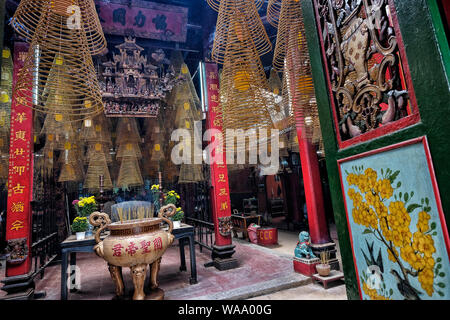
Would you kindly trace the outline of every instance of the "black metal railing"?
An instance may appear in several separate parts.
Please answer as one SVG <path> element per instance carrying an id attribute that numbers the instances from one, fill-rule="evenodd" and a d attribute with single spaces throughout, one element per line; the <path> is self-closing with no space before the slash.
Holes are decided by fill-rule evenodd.
<path id="1" fill-rule="evenodd" d="M 212 251 L 215 239 L 214 234 L 214 223 L 205 221 L 190 217 L 186 217 L 187 223 L 194 226 L 194 235 L 195 243 L 200 246 L 200 251 L 201 253 L 203 248 Z"/>
<path id="2" fill-rule="evenodd" d="M 50 201 L 54 192 L 54 187 L 52 182 L 45 181 L 40 185 L 35 186 L 42 189 L 34 193 L 35 200 L 31 201 L 32 219 L 32 243 L 31 250 L 33 278 L 40 274 L 42 280 L 44 276 L 45 268 L 56 259 L 59 251 L 58 229 L 56 221 L 56 209 L 54 205 L 54 201 Z M 45 184 L 46 188 L 42 188 Z"/>

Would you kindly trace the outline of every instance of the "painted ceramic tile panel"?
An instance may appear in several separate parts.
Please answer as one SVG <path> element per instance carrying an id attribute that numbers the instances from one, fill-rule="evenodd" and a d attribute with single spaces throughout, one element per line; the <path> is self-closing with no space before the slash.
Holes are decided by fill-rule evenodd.
<path id="1" fill-rule="evenodd" d="M 347 215 L 352 241 L 353 251 L 361 295 L 362 299 L 450 299 L 450 267 L 448 251 L 446 247 L 447 231 L 444 231 L 441 225 L 440 205 L 437 201 L 433 187 L 434 173 L 430 172 L 423 141 L 356 159 L 340 162 L 341 176 L 347 209 Z"/>

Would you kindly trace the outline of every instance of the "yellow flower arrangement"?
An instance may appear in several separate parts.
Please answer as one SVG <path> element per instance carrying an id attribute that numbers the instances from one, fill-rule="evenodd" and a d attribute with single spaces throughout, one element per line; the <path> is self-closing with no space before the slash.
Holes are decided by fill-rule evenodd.
<path id="1" fill-rule="evenodd" d="M 181 197 L 173 190 L 169 190 L 165 195 L 165 204 L 176 204 L 179 198 Z"/>
<path id="2" fill-rule="evenodd" d="M 79 202 L 76 204 L 80 207 L 83 207 L 88 204 L 96 204 L 95 197 L 96 196 L 92 196 L 90 197 L 81 197 L 79 198 Z"/>
<path id="3" fill-rule="evenodd" d="M 88 221 L 86 217 L 76 217 L 73 221 L 71 228 L 73 232 L 83 232 L 87 230 L 88 228 Z"/>
<path id="4" fill-rule="evenodd" d="M 89 197 L 80 197 L 78 201 L 74 201 L 73 203 L 77 212 L 79 216 L 86 217 L 88 216 L 97 209 L 97 204 L 95 200 L 95 196 L 91 196 Z"/>

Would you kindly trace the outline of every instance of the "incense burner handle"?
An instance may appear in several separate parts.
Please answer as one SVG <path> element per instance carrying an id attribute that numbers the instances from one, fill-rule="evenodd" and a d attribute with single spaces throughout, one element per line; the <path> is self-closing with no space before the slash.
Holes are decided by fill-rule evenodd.
<path id="1" fill-rule="evenodd" d="M 95 239 L 97 244 L 101 242 L 100 238 L 101 232 L 107 228 L 110 223 L 111 225 L 111 221 L 108 214 L 103 212 L 94 212 L 90 215 L 89 220 L 90 224 L 96 227 L 101 226 L 97 231 L 95 235 Z"/>
<path id="2" fill-rule="evenodd" d="M 159 211 L 158 217 L 169 224 L 169 229 L 168 233 L 172 233 L 173 228 L 173 224 L 172 220 L 168 219 L 176 214 L 176 206 L 173 204 L 169 204 L 167 205 L 162 207 Z"/>
<path id="3" fill-rule="evenodd" d="M 168 219 L 164 217 L 160 217 L 162 220 L 169 224 L 169 228 L 168 233 L 171 234 L 173 230 L 173 224 L 172 220 Z"/>

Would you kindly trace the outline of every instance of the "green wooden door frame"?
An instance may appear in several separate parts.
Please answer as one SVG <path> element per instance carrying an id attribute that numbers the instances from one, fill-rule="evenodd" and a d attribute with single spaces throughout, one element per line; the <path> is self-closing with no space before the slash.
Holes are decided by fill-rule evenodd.
<path id="1" fill-rule="evenodd" d="M 428 7 L 430 12 L 431 18 L 432 19 L 435 31 L 435 35 L 440 48 L 442 61 L 447 74 L 447 80 L 450 87 L 450 49 L 449 44 L 445 30 L 442 19 L 446 17 L 441 16 L 444 14 L 440 11 L 438 4 L 436 0 L 427 0 Z"/>
<path id="2" fill-rule="evenodd" d="M 442 195 L 450 194 L 450 168 L 449 164 L 450 144 L 450 123 L 448 119 L 450 112 L 450 92 L 441 49 L 438 42 L 434 24 L 428 5 L 429 0 L 394 0 L 401 32 L 410 69 L 411 76 L 422 121 L 414 125 L 388 135 L 384 136 L 340 150 L 338 146 L 328 90 L 323 64 L 319 38 L 315 18 L 313 0 L 302 1 L 303 14 L 316 96 L 325 151 L 330 190 L 337 229 L 348 299 L 360 299 L 348 229 L 345 208 L 342 196 L 337 160 L 345 158 L 371 150 L 377 149 L 426 135 L 430 145 L 430 149 L 435 169 L 436 178 Z M 448 227 L 450 225 L 450 197 L 442 197 L 442 204 Z"/>

